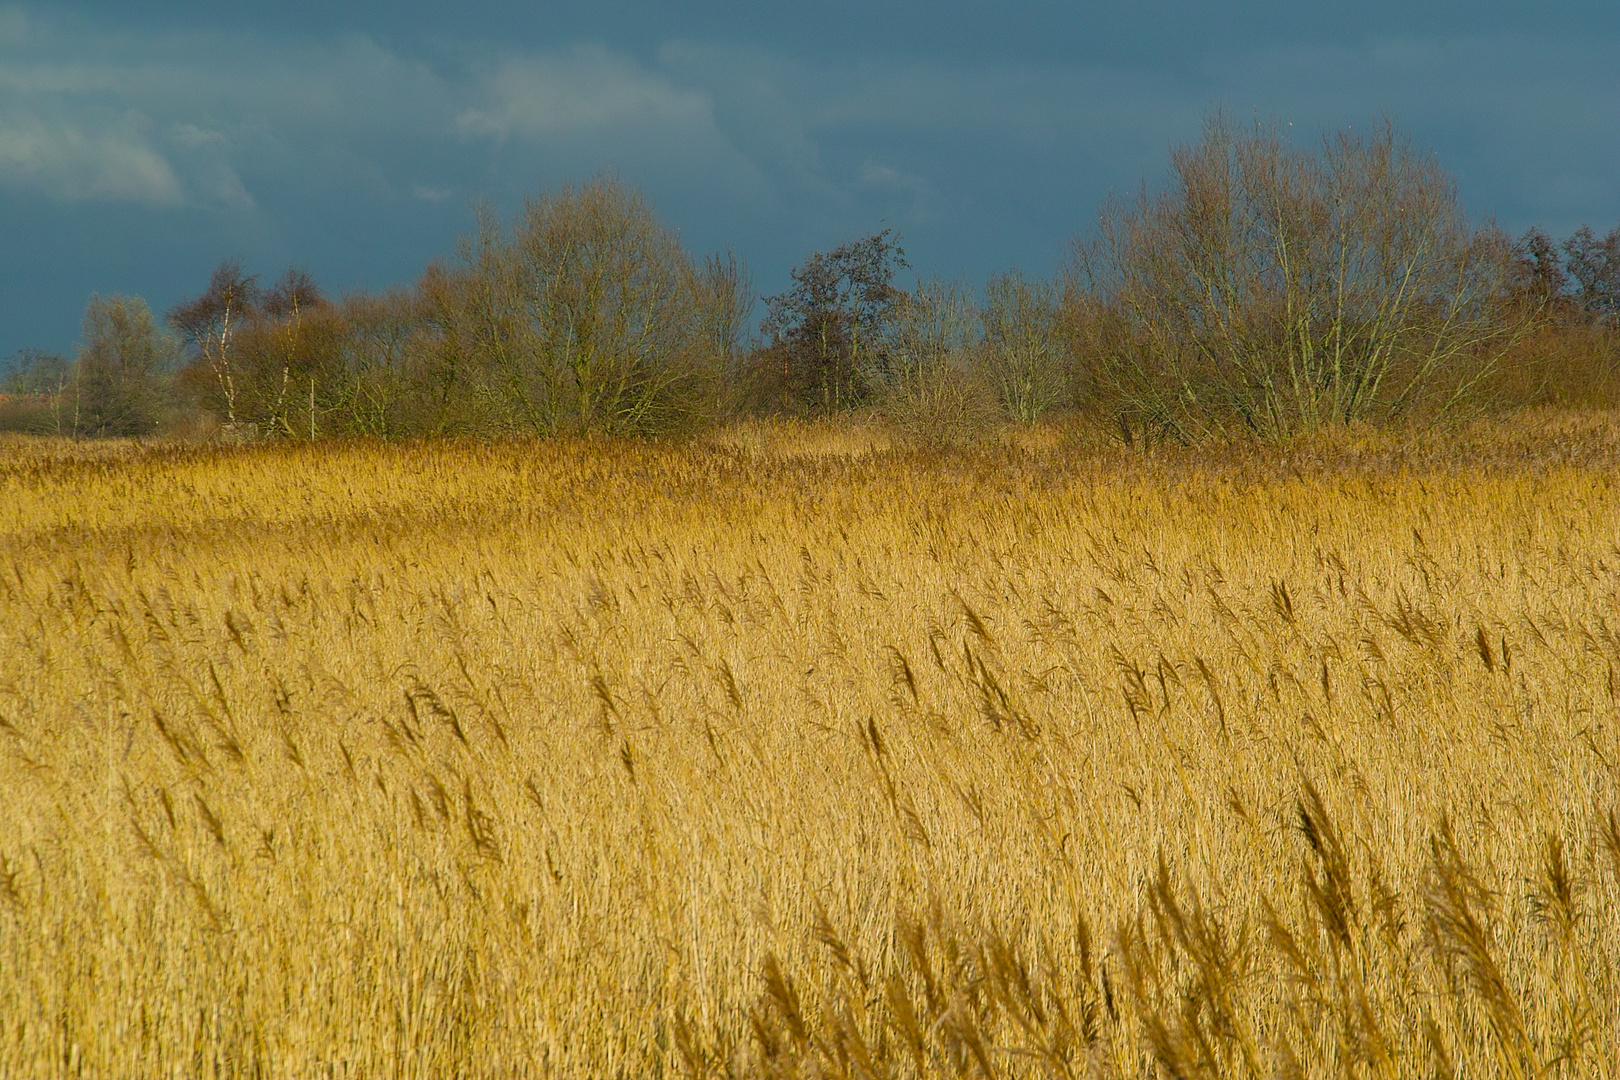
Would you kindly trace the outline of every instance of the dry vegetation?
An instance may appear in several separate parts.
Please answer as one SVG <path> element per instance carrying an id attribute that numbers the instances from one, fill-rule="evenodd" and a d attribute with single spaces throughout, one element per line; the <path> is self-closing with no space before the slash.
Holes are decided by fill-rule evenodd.
<path id="1" fill-rule="evenodd" d="M 1546 414 L 1425 443 L 1345 434 L 1269 448 L 1133 453 L 1038 429 L 971 452 L 911 451 L 850 429 L 758 425 L 685 446 L 589 441 L 181 448 L 18 441 L 0 444 L 0 1076 L 884 1076 L 1615 1076 L 1620 1032 L 1620 839 L 1616 811 L 1620 423 L 1608 415 Z"/>

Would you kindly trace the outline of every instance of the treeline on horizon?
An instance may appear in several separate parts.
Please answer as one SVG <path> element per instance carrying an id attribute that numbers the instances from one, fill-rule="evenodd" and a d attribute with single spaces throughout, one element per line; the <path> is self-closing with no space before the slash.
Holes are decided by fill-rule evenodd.
<path id="1" fill-rule="evenodd" d="M 433 263 L 413 286 L 332 298 L 297 268 L 267 286 L 234 262 L 222 263 L 200 295 L 156 317 L 139 297 L 92 297 L 75 358 L 26 349 L 10 358 L 0 390 L 0 429 L 79 437 L 175 435 L 297 439 L 584 433 L 654 435 L 698 432 L 738 416 L 872 414 L 917 439 L 964 443 L 1002 424 L 1081 415 L 1132 443 L 1250 437 L 1277 439 L 1346 423 L 1423 423 L 1541 404 L 1609 406 L 1620 402 L 1620 225 L 1601 237 L 1588 226 L 1559 241 L 1534 228 L 1518 238 L 1466 219 L 1449 174 L 1387 122 L 1366 135 L 1343 131 L 1301 150 L 1276 122 L 1239 126 L 1217 112 L 1197 142 L 1172 149 L 1166 186 L 1106 204 L 1052 281 L 1010 270 L 983 286 L 928 279 L 907 290 L 896 283 L 907 264 L 898 236 L 886 230 L 807 257 L 783 294 L 756 299 L 747 270 L 733 254 L 693 257 L 636 192 L 609 176 L 538 195 L 507 226 L 484 210 L 452 259 Z"/>

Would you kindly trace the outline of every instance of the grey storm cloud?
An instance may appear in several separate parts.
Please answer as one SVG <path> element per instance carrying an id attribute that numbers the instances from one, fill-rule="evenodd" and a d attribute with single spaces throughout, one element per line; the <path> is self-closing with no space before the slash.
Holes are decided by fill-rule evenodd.
<path id="1" fill-rule="evenodd" d="M 481 56 L 469 46 L 425 62 L 358 35 L 306 39 L 258 31 L 106 30 L 63 24 L 0 8 L 0 182 L 63 202 L 96 200 L 160 206 L 218 202 L 252 212 L 252 175 L 305 161 L 384 175 L 403 190 L 446 192 L 450 182 L 410 177 L 405 161 L 476 186 L 483 178 L 464 161 L 490 143 L 574 175 L 614 167 L 685 173 L 790 198 L 875 187 L 942 193 L 960 184 L 882 155 L 883 137 L 1078 145 L 1103 166 L 1136 167 L 1191 131 L 1212 102 L 1299 118 L 1312 126 L 1371 118 L 1384 111 L 1425 126 L 1460 125 L 1494 144 L 1526 142 L 1541 153 L 1503 156 L 1502 172 L 1521 176 L 1530 203 L 1613 199 L 1620 118 L 1620 82 L 1599 77 L 1609 53 L 1601 42 L 1389 39 L 1352 48 L 1281 45 L 1206 57 L 1197 71 L 867 59 L 849 63 L 795 57 L 756 47 L 672 40 L 644 60 L 597 43 Z M 873 143 L 840 172 L 823 145 L 863 137 Z"/>
<path id="2" fill-rule="evenodd" d="M 1620 216 L 1620 83 L 1610 72 L 1615 42 L 1557 27 L 1543 35 L 1391 36 L 1326 41 L 1226 39 L 1159 63 L 1151 55 L 1021 60 L 1002 53 L 796 52 L 791 41 L 668 36 L 648 46 L 578 36 L 565 40 L 383 37 L 353 29 L 300 31 L 267 24 L 126 23 L 17 5 L 0 7 L 0 229 L 29 238 L 32 266 L 0 266 L 0 350 L 65 341 L 89 291 L 145 293 L 160 307 L 192 289 L 220 257 L 304 262 L 329 282 L 380 285 L 413 277 L 429 258 L 450 253 L 476 199 L 509 211 L 527 193 L 610 169 L 642 187 L 694 247 L 737 246 L 769 290 L 806 251 L 885 224 L 899 228 L 920 270 L 981 277 L 1015 263 L 1046 273 L 1107 191 L 1129 191 L 1162 175 L 1168 143 L 1192 137 L 1211 106 L 1293 120 L 1301 137 L 1390 114 L 1457 173 L 1467 205 L 1516 227 L 1539 221 L 1556 231 Z"/>

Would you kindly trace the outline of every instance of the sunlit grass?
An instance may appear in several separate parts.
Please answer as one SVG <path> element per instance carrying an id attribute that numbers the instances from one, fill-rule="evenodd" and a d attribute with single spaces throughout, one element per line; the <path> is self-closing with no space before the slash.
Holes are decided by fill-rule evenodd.
<path id="1" fill-rule="evenodd" d="M 759 424 L 686 445 L 554 442 L 205 448 L 0 442 L 0 1074 L 23 1076 L 946 1076 L 1613 1076 L 1620 1035 L 1620 833 L 1615 826 L 1620 636 L 1620 426 L 1606 415 L 1550 415 L 1413 443 L 1363 432 L 1266 449 L 1129 452 L 1081 433 L 1027 428 L 979 451 L 911 451 L 877 430 Z"/>

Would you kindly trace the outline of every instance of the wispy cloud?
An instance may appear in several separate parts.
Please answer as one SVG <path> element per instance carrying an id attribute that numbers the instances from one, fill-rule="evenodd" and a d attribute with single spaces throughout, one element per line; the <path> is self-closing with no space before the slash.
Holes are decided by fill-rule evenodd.
<path id="1" fill-rule="evenodd" d="M 676 86 L 667 75 L 646 69 L 628 58 L 594 45 L 556 54 L 510 56 L 477 71 L 469 88 L 480 103 L 461 112 L 456 121 L 464 131 L 502 139 L 514 136 L 533 139 L 590 132 L 652 128 L 673 129 L 676 134 L 714 134 L 712 102 L 705 92 Z"/>
<path id="2" fill-rule="evenodd" d="M 19 109 L 0 116 L 0 181 L 9 186 L 35 189 L 61 202 L 100 200 L 138 203 L 153 206 L 175 206 L 183 201 L 183 187 L 172 166 L 150 143 L 145 118 L 135 115 L 102 119 L 93 117 L 50 119 Z"/>
<path id="3" fill-rule="evenodd" d="M 448 132 L 451 106 L 442 102 L 450 88 L 422 68 L 360 38 L 331 41 L 176 31 L 167 32 L 99 31 L 93 26 L 29 19 L 14 8 L 0 11 L 0 184 L 60 202 L 122 202 L 162 208 L 216 208 L 250 211 L 256 204 L 245 176 L 322 163 L 329 171 L 357 148 L 378 149 L 409 136 L 406 116 L 438 116 L 440 135 Z"/>

